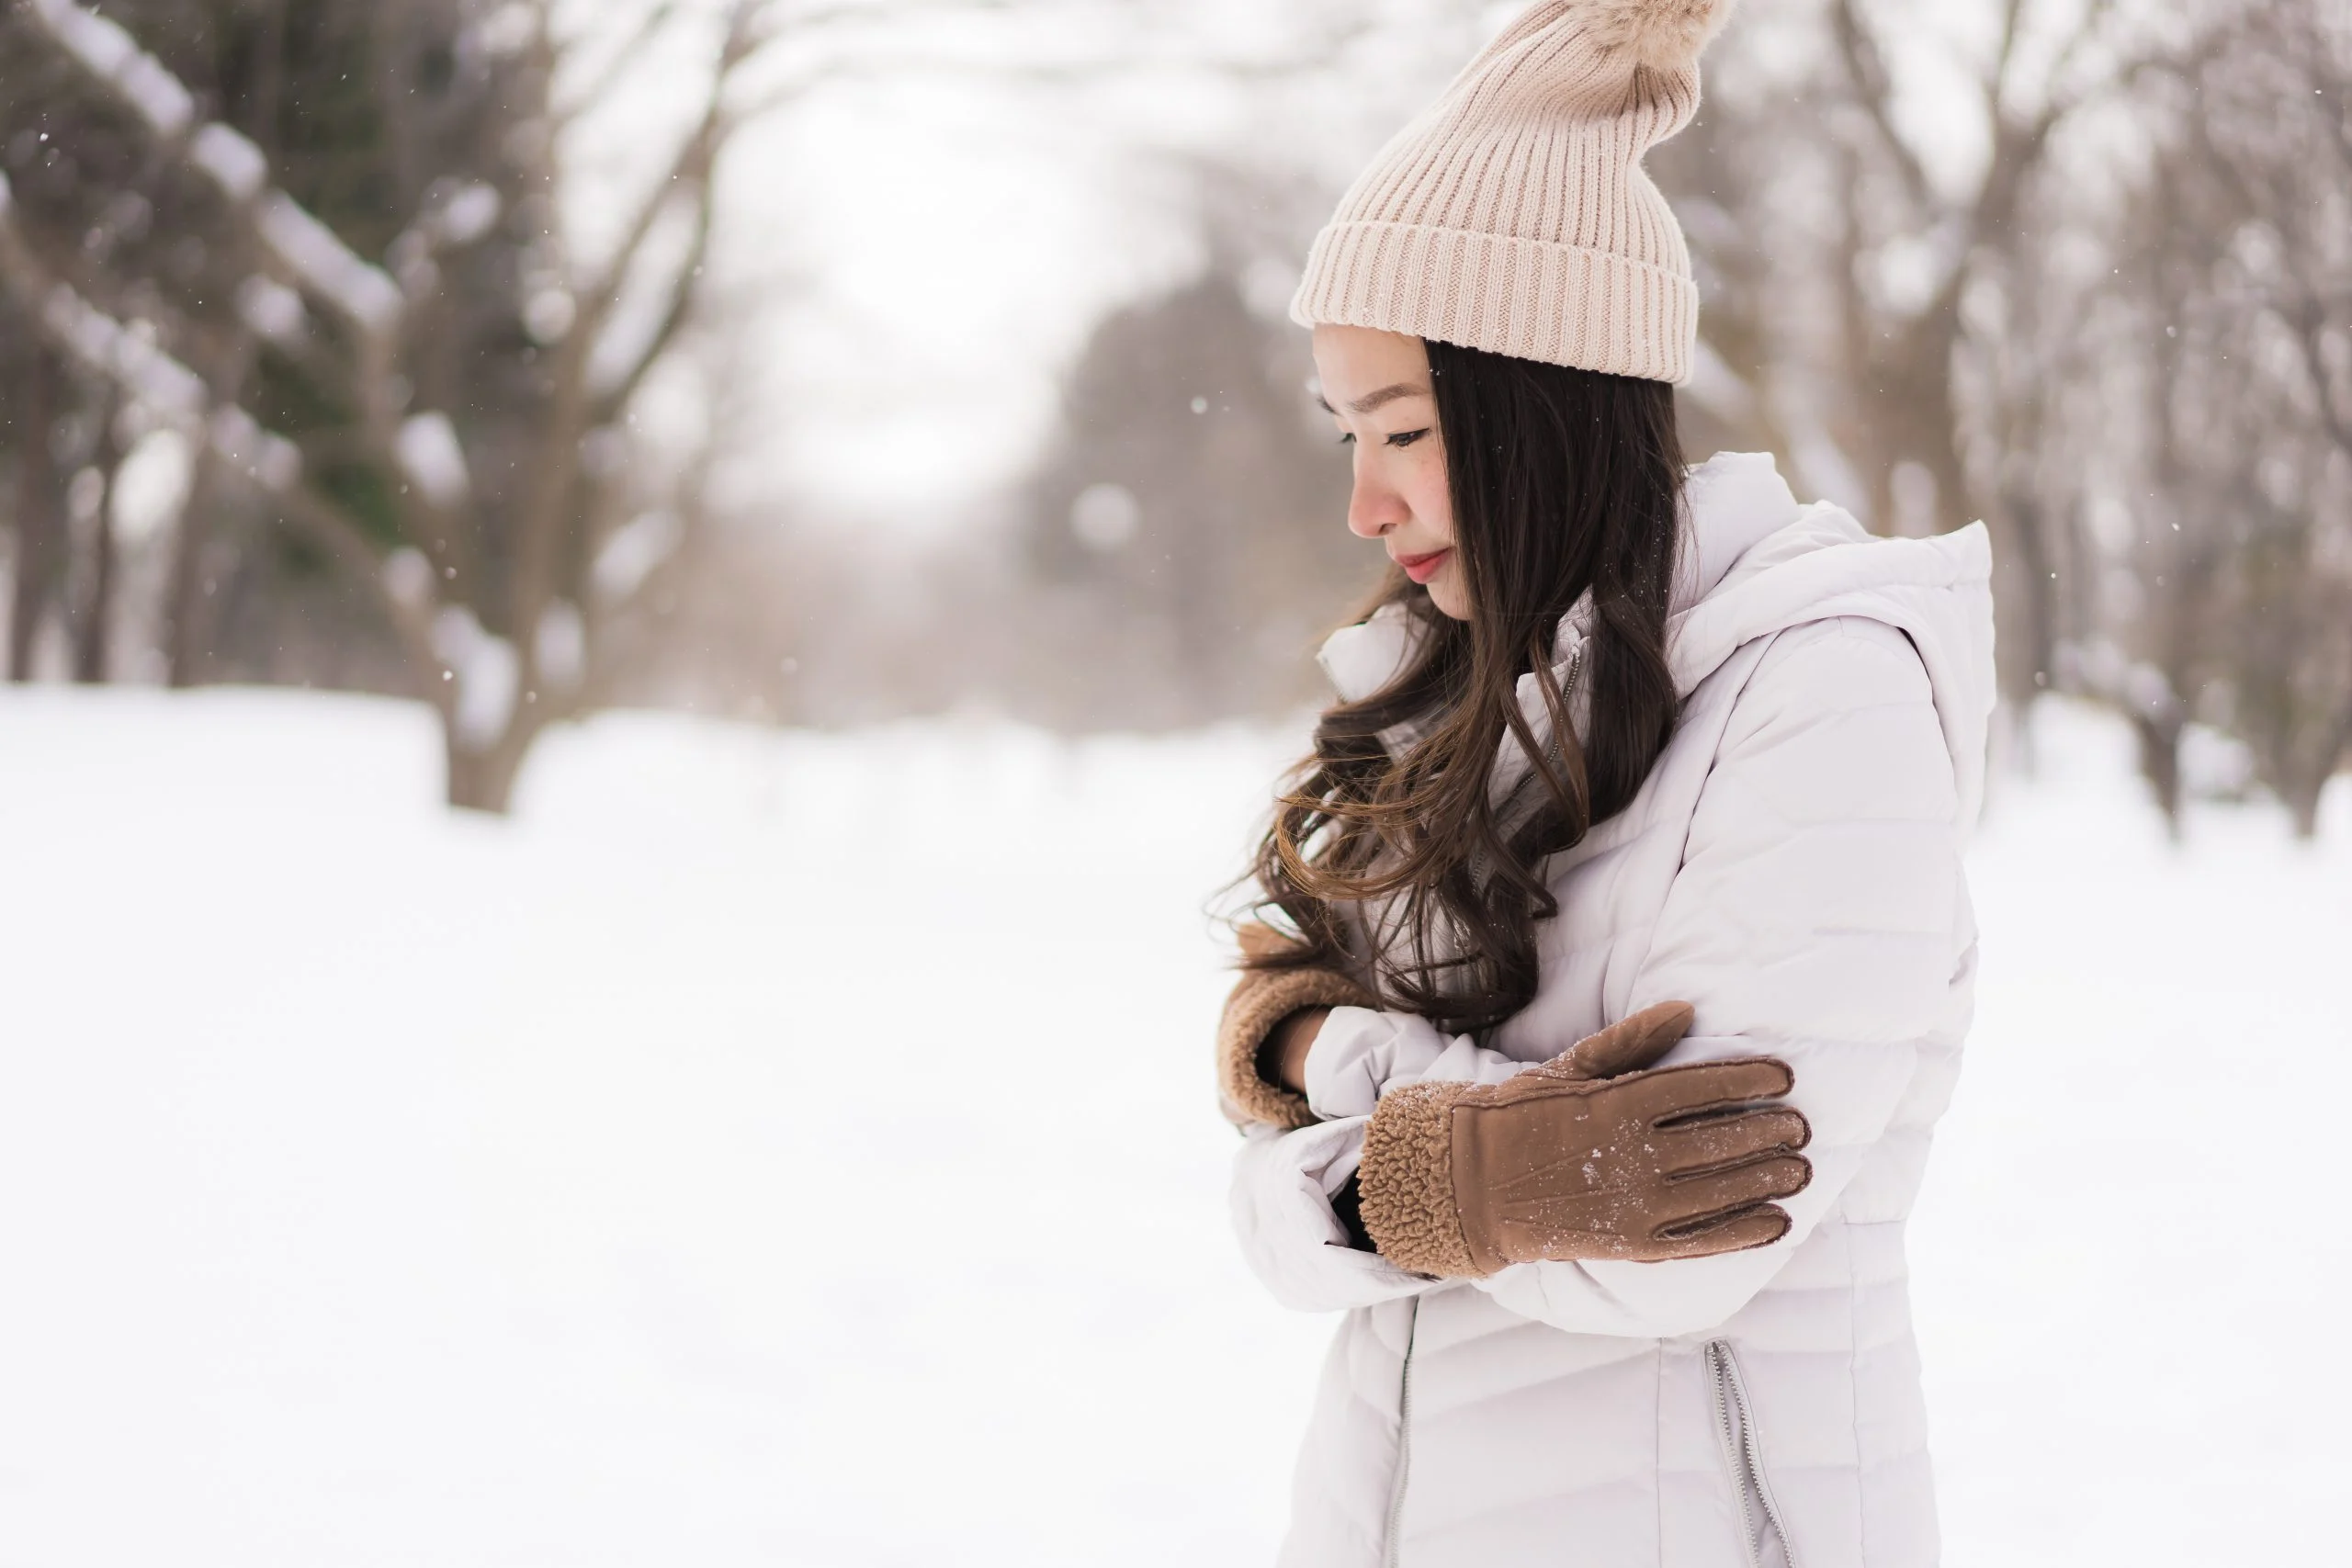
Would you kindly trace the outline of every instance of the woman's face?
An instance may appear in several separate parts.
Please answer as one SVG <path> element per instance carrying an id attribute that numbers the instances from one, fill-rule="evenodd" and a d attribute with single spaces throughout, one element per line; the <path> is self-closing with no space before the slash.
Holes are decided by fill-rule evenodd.
<path id="1" fill-rule="evenodd" d="M 1322 401 L 1351 451 L 1354 481 L 1347 525 L 1358 536 L 1381 540 L 1387 553 L 1414 581 L 1425 586 L 1435 607 L 1452 618 L 1467 619 L 1470 610 L 1466 583 L 1458 558 L 1445 464 L 1425 345 L 1416 337 L 1353 326 L 1322 325 L 1314 329 L 1313 346 Z"/>

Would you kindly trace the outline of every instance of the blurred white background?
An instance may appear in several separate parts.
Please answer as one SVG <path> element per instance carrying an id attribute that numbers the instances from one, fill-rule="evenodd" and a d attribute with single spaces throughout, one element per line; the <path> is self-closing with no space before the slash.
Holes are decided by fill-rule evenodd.
<path id="1" fill-rule="evenodd" d="M 1352 172 L 1516 7 L 1445 0 L 30 0 L 0 27 L 0 1564 L 1177 1563 L 1267 1561 L 1327 1323 L 1274 1309 L 1228 1244 L 1207 1044 L 1227 976 L 1210 915 L 1321 694 L 1307 652 L 1371 581 L 1285 297 L 1307 240 Z M 2352 27 L 2314 0 L 1748 0 L 1714 50 L 1701 121 L 1652 160 L 1699 258 L 1706 352 L 1682 408 L 1690 453 L 1754 448 L 1889 534 L 1990 523 L 2001 565 L 2002 755 L 1973 872 L 1985 941 L 1980 1027 L 1916 1225 L 1914 1266 L 1952 1562 L 2157 1564 L 2324 1560 L 2352 1387 L 2324 1339 L 2351 1274 L 2327 1110 L 2346 1097 L 2352 1012 L 2336 980 L 2352 921 Z"/>

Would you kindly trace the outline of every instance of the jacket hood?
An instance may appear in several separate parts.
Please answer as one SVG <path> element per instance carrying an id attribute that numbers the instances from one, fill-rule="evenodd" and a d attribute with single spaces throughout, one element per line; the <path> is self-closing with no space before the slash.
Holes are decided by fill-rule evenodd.
<path id="1" fill-rule="evenodd" d="M 1846 615 L 1876 620 L 1902 631 L 1917 649 L 1929 678 L 1953 766 L 1962 823 L 1973 822 L 1983 799 L 1986 738 L 1995 694 L 1989 536 L 1981 521 L 1949 535 L 1916 540 L 1873 536 L 1844 510 L 1826 502 L 1800 505 L 1769 454 L 1723 453 L 1690 471 L 1686 484 L 1684 532 L 1668 624 L 1668 655 L 1678 694 L 1686 697 L 1746 644 L 1797 626 Z M 1399 604 L 1327 638 L 1318 659 L 1342 701 L 1363 701 L 1401 671 L 1413 651 L 1417 623 Z M 1591 611 L 1582 599 L 1564 618 L 1555 646 L 1554 678 L 1566 686 L 1580 661 Z M 1532 674 L 1521 678 L 1518 699 L 1540 743 L 1548 739 L 1550 719 Z M 1494 774 L 1497 792 L 1506 795 L 1530 771 L 1527 757 L 1507 739 Z M 1581 726 L 1585 711 L 1580 693 L 1571 695 L 1571 716 Z M 1385 737 L 1393 748 L 1410 742 L 1408 733 Z"/>

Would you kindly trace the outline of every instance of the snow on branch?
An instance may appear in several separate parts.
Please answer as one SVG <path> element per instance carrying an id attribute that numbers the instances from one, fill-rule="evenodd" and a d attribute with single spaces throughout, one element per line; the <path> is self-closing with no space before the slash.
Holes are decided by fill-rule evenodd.
<path id="1" fill-rule="evenodd" d="M 195 118 L 195 97 L 165 66 L 141 50 L 122 27 L 65 0 L 28 0 L 28 11 L 84 69 L 111 88 L 161 138 L 175 141 L 186 133 Z"/>
<path id="2" fill-rule="evenodd" d="M 616 532 L 597 553 L 591 567 L 591 579 L 603 599 L 616 604 L 630 597 L 658 568 L 672 558 L 684 541 L 685 530 L 679 519 L 666 511 L 647 512 Z"/>
<path id="3" fill-rule="evenodd" d="M 353 252 L 332 230 L 268 182 L 266 159 L 248 139 L 217 120 L 197 125 L 194 95 L 154 57 L 141 51 L 125 29 L 68 0 L 27 0 L 27 12 L 60 49 L 132 111 L 158 140 L 172 147 L 237 209 L 251 213 L 259 243 L 297 282 L 331 304 L 371 337 L 387 338 L 398 329 L 405 301 L 389 276 Z"/>
<path id="4" fill-rule="evenodd" d="M 469 475 L 461 445 L 450 419 L 440 412 L 429 412 L 412 416 L 401 424 L 397 440 L 397 450 L 403 470 L 433 506 L 447 511 L 462 502 L 470 490 Z"/>
<path id="5" fill-rule="evenodd" d="M 539 619 L 534 642 L 536 661 L 544 682 L 556 691 L 570 691 L 580 687 L 588 667 L 588 637 L 585 619 L 577 604 L 559 598 L 550 603 Z"/>
<path id="6" fill-rule="evenodd" d="M 429 221 L 438 239 L 445 244 L 460 247 L 472 244 L 491 232 L 503 211 L 503 199 L 496 188 L 481 181 L 471 181 L 459 186 L 442 201 Z"/>
<path id="7" fill-rule="evenodd" d="M 258 147 L 243 135 L 219 122 L 208 122 L 191 138 L 188 150 L 190 158 L 231 200 L 242 205 L 257 197 L 267 183 L 266 159 Z"/>
<path id="8" fill-rule="evenodd" d="M 119 387 L 134 402 L 208 448 L 232 469 L 246 475 L 281 506 L 288 521 L 340 560 L 353 574 L 383 589 L 378 549 L 344 513 L 305 482 L 300 450 L 284 436 L 265 427 L 237 403 L 215 398 L 201 378 L 158 345 L 146 323 L 126 324 L 83 298 L 71 285 L 51 276 L 14 221 L 13 193 L 0 175 L 0 285 L 19 301 L 58 349 Z M 402 602 L 387 588 L 383 596 L 398 634 L 425 659 L 433 656 L 424 605 Z"/>
<path id="9" fill-rule="evenodd" d="M 385 581 L 377 548 L 343 511 L 304 481 L 300 449 L 229 400 L 217 400 L 198 375 L 156 345 L 146 323 L 122 324 L 42 268 L 16 226 L 7 180 L 0 175 L 0 285 L 27 307 L 55 347 L 121 388 L 137 403 L 265 490 L 292 526 L 335 558 L 353 577 L 378 589 L 396 633 L 420 666 L 435 658 L 427 573 L 424 596 L 408 601 Z M 454 695 L 434 688 L 429 699 L 449 713 Z"/>
<path id="10" fill-rule="evenodd" d="M 40 316 L 55 338 L 76 357 L 130 392 L 134 400 L 176 423 L 197 422 L 208 400 L 202 379 L 141 333 L 127 329 L 88 303 L 70 287 L 59 284 L 41 292 Z"/>
<path id="11" fill-rule="evenodd" d="M 462 745 L 480 751 L 496 743 L 511 724 L 520 689 L 520 661 L 512 642 L 486 630 L 469 607 L 452 604 L 440 609 L 432 626 L 433 648 L 443 662 L 442 680 L 455 687 L 454 706 L 456 737 Z"/>
<path id="12" fill-rule="evenodd" d="M 403 546 L 386 558 L 381 572 L 383 585 L 393 600 L 413 611 L 421 612 L 430 609 L 433 603 L 434 569 L 424 554 L 413 547 Z"/>
<path id="13" fill-rule="evenodd" d="M 251 275 L 238 286 L 235 301 L 241 320 L 261 337 L 281 344 L 293 344 L 300 340 L 306 317 L 300 294 L 263 274 Z"/>
<path id="14" fill-rule="evenodd" d="M 169 423 L 201 437 L 220 457 L 271 491 L 281 494 L 297 487 L 302 476 L 299 450 L 287 439 L 260 426 L 245 411 L 227 403 L 215 406 L 202 378 L 156 345 L 148 333 L 121 323 L 86 301 L 70 285 L 52 281 L 40 290 L 40 318 L 55 342 L 85 366 L 122 388 L 135 401 Z M 0 236 L 0 267 L 14 284 L 24 276 L 20 243 L 12 227 Z"/>
<path id="15" fill-rule="evenodd" d="M 396 330 L 405 304 L 402 294 L 390 276 L 352 252 L 334 231 L 281 191 L 272 190 L 259 201 L 256 228 L 270 251 L 306 285 L 370 333 L 387 335 Z"/>
<path id="16" fill-rule="evenodd" d="M 242 471 L 249 474 L 273 493 L 285 494 L 294 490 L 301 479 L 301 461 L 299 450 L 288 440 L 261 426 L 244 409 L 224 402 L 216 409 L 209 423 L 209 433 L 214 450 Z"/>
<path id="17" fill-rule="evenodd" d="M 143 323 L 128 326 L 87 301 L 70 284 L 50 277 L 25 243 L 13 220 L 13 192 L 0 175 L 0 280 L 34 311 L 56 344 L 165 422 L 203 439 L 224 460 L 276 494 L 297 489 L 302 477 L 300 453 L 290 441 L 264 428 L 234 404 L 216 404 L 201 377 L 160 347 Z"/>
<path id="18" fill-rule="evenodd" d="M 390 271 L 412 300 L 433 295 L 441 282 L 435 257 L 474 244 L 492 232 L 505 210 L 503 198 L 495 187 L 482 181 L 458 181 L 443 177 L 432 183 L 419 216 L 395 238 L 386 252 Z"/>

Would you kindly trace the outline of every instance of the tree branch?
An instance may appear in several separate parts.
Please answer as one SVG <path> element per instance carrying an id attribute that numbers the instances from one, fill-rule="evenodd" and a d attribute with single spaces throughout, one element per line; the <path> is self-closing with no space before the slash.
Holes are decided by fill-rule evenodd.
<path id="1" fill-rule="evenodd" d="M 716 83 L 697 123 L 639 206 L 615 250 L 592 285 L 580 291 L 573 340 L 595 340 L 616 306 L 640 254 L 665 212 L 678 197 L 681 184 L 695 189 L 707 184 L 729 124 L 721 102 L 724 82 Z"/>
<path id="2" fill-rule="evenodd" d="M 2114 0 L 2091 0 L 2080 22 L 2063 45 L 2052 64 L 2049 76 L 2055 98 L 2055 87 L 2071 68 L 2086 43 L 2100 32 L 2115 10 Z"/>
<path id="3" fill-rule="evenodd" d="M 194 96 L 158 60 L 141 50 L 123 28 L 66 0 L 21 0 L 20 9 L 48 40 L 135 118 L 149 133 L 192 172 L 217 189 L 240 216 L 259 253 L 275 260 L 282 274 L 335 309 L 369 345 L 384 346 L 396 332 L 404 302 L 400 290 L 383 272 L 355 254 L 333 231 L 269 182 L 266 159 L 251 141 L 221 121 L 197 122 Z"/>
<path id="4" fill-rule="evenodd" d="M 2009 71 L 2020 34 L 2020 24 L 2027 0 L 2005 0 L 2000 37 L 1986 95 L 1996 121 L 2005 116 Z"/>
<path id="5" fill-rule="evenodd" d="M 162 416 L 199 446 L 246 476 L 282 508 L 287 518 L 375 598 L 421 676 L 440 666 L 432 638 L 430 594 L 406 599 L 391 591 L 376 550 L 356 520 L 308 481 L 295 444 L 261 425 L 242 405 L 216 399 L 198 374 L 91 303 L 71 286 L 53 276 L 33 253 L 16 222 L 12 190 L 0 175 L 0 280 L 51 345 L 117 387 L 134 402 Z M 445 707 L 449 700 L 436 682 L 423 681 L 429 699 Z"/>
<path id="6" fill-rule="evenodd" d="M 646 11 L 633 29 L 587 85 L 563 103 L 553 107 L 549 118 L 557 127 L 570 126 L 610 91 L 637 63 L 641 52 L 657 34 L 678 14 L 675 0 L 662 0 Z"/>
<path id="7" fill-rule="evenodd" d="M 735 0 L 696 124 L 642 200 L 594 283 L 575 292 L 576 318 L 549 370 L 552 388 L 533 480 L 518 517 L 514 567 L 511 574 L 507 617 L 522 663 L 525 685 L 537 682 L 536 623 L 551 596 L 559 536 L 580 483 L 578 451 L 602 404 L 588 382 L 595 347 L 603 339 L 645 245 L 683 186 L 706 202 L 716 154 L 729 128 L 725 101 L 736 70 L 756 51 L 753 26 L 764 10 L 763 0 Z M 683 281 L 691 288 L 692 272 Z"/>
<path id="8" fill-rule="evenodd" d="M 715 181 L 706 176 L 697 186 L 688 249 L 673 275 L 661 317 L 647 340 L 633 355 L 628 365 L 601 389 L 594 389 L 594 411 L 587 421 L 591 426 L 610 424 L 623 413 L 655 365 L 659 363 L 694 311 L 701 291 L 701 279 L 709 253 L 716 211 Z"/>
<path id="9" fill-rule="evenodd" d="M 2347 419 L 2335 393 L 2335 379 L 2326 360 L 2325 338 L 2331 314 L 2311 290 L 2307 289 L 2290 305 L 2282 301 L 2278 308 L 2290 326 L 2305 372 L 2312 384 L 2314 406 L 2322 427 L 2340 452 L 2352 457 L 2352 419 Z"/>
<path id="10" fill-rule="evenodd" d="M 389 275 L 355 254 L 333 230 L 271 182 L 267 159 L 251 141 L 220 120 L 198 121 L 194 95 L 123 28 L 68 0 L 20 0 L 20 7 L 48 40 L 143 125 L 159 148 L 219 192 L 272 275 L 328 306 L 354 333 L 358 362 L 345 385 L 379 462 L 394 473 L 401 469 L 396 412 L 386 398 L 398 360 L 408 301 Z M 399 501 L 405 532 L 424 538 L 444 533 L 443 521 L 412 491 Z"/>
<path id="11" fill-rule="evenodd" d="M 1932 211 L 1936 204 L 1933 190 L 1920 160 L 1894 127 L 1892 117 L 1893 84 L 1875 39 L 1860 16 L 1857 0 L 1835 0 L 1830 15 L 1831 28 L 1848 75 L 1884 151 L 1893 158 L 1907 191 L 1922 208 Z"/>

